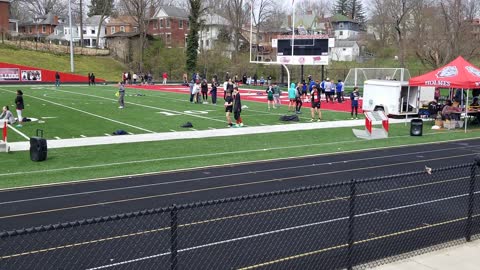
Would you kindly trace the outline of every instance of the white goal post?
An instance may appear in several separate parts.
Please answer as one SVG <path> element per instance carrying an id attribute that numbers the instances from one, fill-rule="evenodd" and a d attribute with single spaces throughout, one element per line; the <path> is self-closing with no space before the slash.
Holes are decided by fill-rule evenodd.
<path id="1" fill-rule="evenodd" d="M 351 68 L 349 72 L 345 79 L 344 84 L 347 87 L 363 87 L 363 83 L 367 80 L 375 79 L 386 80 L 408 81 L 410 78 L 410 73 L 408 69 L 402 68 Z"/>

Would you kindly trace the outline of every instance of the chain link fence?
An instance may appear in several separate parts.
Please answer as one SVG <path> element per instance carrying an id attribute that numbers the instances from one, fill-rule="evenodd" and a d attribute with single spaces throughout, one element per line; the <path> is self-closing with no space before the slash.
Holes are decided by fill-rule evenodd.
<path id="1" fill-rule="evenodd" d="M 314 186 L 168 207 L 0 233 L 0 269 L 201 269 L 360 269 L 373 267 L 426 252 L 478 239 L 480 234 L 480 217 L 478 174 L 477 162 L 442 168 L 369 179 L 353 180 L 337 184 Z"/>

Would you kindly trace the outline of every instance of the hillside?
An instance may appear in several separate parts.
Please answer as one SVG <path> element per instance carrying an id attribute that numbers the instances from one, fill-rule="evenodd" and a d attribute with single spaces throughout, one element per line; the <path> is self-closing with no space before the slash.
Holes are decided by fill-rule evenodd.
<path id="1" fill-rule="evenodd" d="M 66 54 L 62 55 L 19 49 L 9 46 L 0 44 L 0 62 L 4 62 L 35 67 L 63 72 L 70 73 L 70 55 Z M 78 56 L 76 55 L 74 59 L 75 69 L 75 74 L 86 75 L 91 72 L 95 73 L 96 77 L 104 79 L 108 81 L 119 81 L 122 73 L 125 69 L 124 65 L 110 57 Z"/>

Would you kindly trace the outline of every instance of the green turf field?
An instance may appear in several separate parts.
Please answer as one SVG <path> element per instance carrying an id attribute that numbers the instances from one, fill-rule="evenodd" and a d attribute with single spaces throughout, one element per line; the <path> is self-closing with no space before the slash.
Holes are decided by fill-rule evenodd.
<path id="1" fill-rule="evenodd" d="M 24 186 L 129 175 L 253 161 L 345 152 L 382 147 L 387 147 L 470 138 L 477 138 L 480 134 L 480 129 L 476 126 L 469 127 L 467 134 L 460 130 L 430 130 L 431 123 L 425 123 L 424 136 L 410 137 L 408 124 L 391 124 L 389 138 L 369 141 L 358 139 L 352 134 L 352 128 L 336 128 L 302 131 L 295 131 L 222 137 L 190 139 L 55 149 L 48 149 L 48 159 L 43 162 L 31 162 L 27 151 L 0 153 L 0 163 L 2 167 L 0 174 L 0 188 Z M 21 87 L 25 94 L 26 109 L 24 113 L 26 117 L 33 117 L 41 120 L 27 123 L 19 131 L 27 137 L 33 136 L 38 128 L 43 129 L 48 139 L 105 136 L 117 129 L 124 129 L 129 132 L 137 134 L 153 132 L 165 132 L 184 131 L 179 126 L 187 121 L 192 122 L 195 129 L 200 130 L 226 128 L 223 106 L 218 106 L 190 103 L 186 94 L 133 90 L 127 89 L 127 95 L 144 94 L 146 96 L 126 96 L 126 110 L 119 109 L 115 95 L 116 88 L 112 86 L 82 87 L 65 86 L 57 90 L 49 86 L 37 87 Z M 264 103 L 244 102 L 249 108 L 242 113 L 247 125 L 268 125 L 285 124 L 278 121 L 279 116 L 288 112 L 286 107 L 268 112 Z M 0 103 L 12 105 L 17 87 L 1 86 L 0 91 Z M 324 111 L 324 118 L 329 121 L 342 120 L 349 118 L 349 113 Z M 9 131 L 9 141 L 27 141 L 23 136 Z M 306 122 L 311 118 L 306 114 L 302 114 L 300 122 Z"/>
<path id="2" fill-rule="evenodd" d="M 24 93 L 25 106 L 24 117 L 38 119 L 39 121 L 29 122 L 17 130 L 25 135 L 24 137 L 14 132 L 9 132 L 9 142 L 20 141 L 35 135 L 36 129 L 43 129 L 46 139 L 59 139 L 101 136 L 112 133 L 116 130 L 121 129 L 133 134 L 137 134 L 161 132 L 173 132 L 187 130 L 203 130 L 225 128 L 227 124 L 223 105 L 201 104 L 190 104 L 187 94 L 131 89 L 126 90 L 126 109 L 119 109 L 116 94 L 117 88 L 114 86 L 98 86 L 94 87 L 82 86 L 64 86 L 57 89 L 51 86 L 39 86 L 35 87 L 20 87 Z M 243 110 L 242 117 L 246 125 L 251 126 L 283 124 L 278 118 L 288 112 L 285 105 L 280 110 L 266 111 L 266 104 L 262 103 L 242 101 L 248 108 Z M 10 105 L 11 110 L 16 116 L 14 103 L 16 87 L 1 86 L 0 91 L 0 104 Z M 348 118 L 349 114 L 338 112 L 324 112 L 323 117 L 326 121 L 343 120 Z M 303 122 L 310 120 L 308 107 L 300 117 Z M 187 122 L 193 123 L 193 129 L 185 129 L 180 126 Z"/>

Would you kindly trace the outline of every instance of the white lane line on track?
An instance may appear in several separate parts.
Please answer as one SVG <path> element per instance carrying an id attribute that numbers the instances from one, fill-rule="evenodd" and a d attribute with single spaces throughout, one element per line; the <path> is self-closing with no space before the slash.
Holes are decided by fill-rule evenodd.
<path id="1" fill-rule="evenodd" d="M 286 232 L 294 230 L 332 223 L 349 219 L 349 216 L 346 216 L 338 218 L 322 221 L 300 225 L 286 228 L 259 233 L 215 242 L 209 243 L 202 245 L 180 249 L 176 252 L 186 252 L 203 248 L 215 246 L 228 243 L 236 242 L 244 240 L 253 238 L 266 236 L 274 234 Z M 436 203 L 449 200 L 456 199 L 469 196 L 469 194 L 462 194 L 460 195 L 452 196 L 418 203 L 394 207 L 378 211 L 373 211 L 355 215 L 356 218 L 369 216 L 372 215 L 381 214 L 387 211 L 387 212 L 405 209 L 430 204 Z M 114 267 L 116 266 L 128 264 L 146 260 L 165 256 L 170 255 L 170 252 L 166 252 L 145 257 L 141 257 L 136 259 L 105 265 L 87 269 L 88 270 L 96 270 Z M 480 190 L 474 193 L 479 194 Z"/>
<path id="2" fill-rule="evenodd" d="M 30 95 L 25 95 L 27 96 L 36 99 L 44 101 L 55 105 L 76 111 L 86 114 L 105 120 L 113 122 L 119 124 L 131 127 L 137 129 L 147 132 L 152 133 L 156 133 L 153 131 L 136 126 L 125 123 L 112 119 L 102 116 L 78 109 L 62 104 L 51 101 L 45 99 Z M 0 88 L 1 91 L 9 92 L 11 93 L 15 93 L 15 92 Z M 61 90 L 57 90 L 55 91 L 59 91 Z"/>
<path id="3" fill-rule="evenodd" d="M 310 167 L 329 166 L 332 164 L 328 163 L 303 165 L 261 170 L 243 172 L 232 174 L 226 174 L 214 176 L 209 176 L 193 178 L 157 183 L 131 186 L 107 189 L 89 191 L 51 196 L 42 197 L 19 200 L 0 202 L 0 205 L 5 205 L 10 204 L 27 202 L 45 200 L 59 198 L 70 197 L 100 193 L 135 189 L 158 186 L 173 184 L 196 182 L 206 180 L 219 179 L 223 179 L 227 177 L 255 174 L 276 172 L 281 171 L 293 170 Z M 455 149 L 457 150 L 462 148 L 443 149 L 427 151 L 408 153 L 403 154 L 389 155 L 366 158 L 346 160 L 342 163 L 354 163 L 360 160 L 363 161 L 367 160 L 384 159 L 394 157 L 414 155 L 418 155 L 420 153 L 428 153 L 448 151 Z M 422 163 L 422 160 L 418 161 Z M 130 163 L 129 161 L 124 163 Z"/>
<path id="4" fill-rule="evenodd" d="M 126 101 L 125 103 L 152 109 L 161 110 L 168 112 L 180 114 L 209 120 L 220 122 L 225 122 L 222 120 L 216 119 L 208 117 L 192 114 L 187 113 L 168 109 L 142 104 Z M 109 100 L 114 101 L 117 99 L 113 99 L 100 96 L 87 94 L 60 90 L 54 90 L 57 91 L 73 94 L 86 96 Z"/>
<path id="5" fill-rule="evenodd" d="M 21 132 L 15 128 L 11 125 L 8 125 L 9 128 L 24 138 L 28 141 L 31 139 L 25 134 Z"/>

